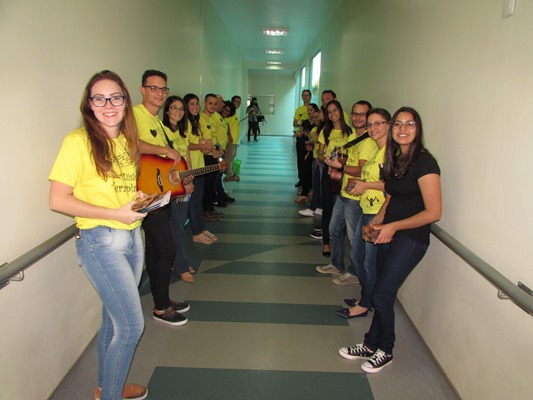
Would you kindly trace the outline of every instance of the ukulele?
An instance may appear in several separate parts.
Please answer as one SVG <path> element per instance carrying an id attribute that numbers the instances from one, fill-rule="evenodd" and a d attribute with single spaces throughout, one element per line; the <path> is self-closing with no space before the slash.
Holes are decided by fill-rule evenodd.
<path id="1" fill-rule="evenodd" d="M 140 162 L 141 164 L 140 173 L 137 179 L 137 188 L 147 194 L 160 193 L 171 191 L 171 198 L 185 196 L 186 192 L 182 180 L 190 176 L 198 176 L 226 169 L 228 164 L 223 160 L 217 164 L 194 169 L 187 169 L 187 164 L 183 157 L 177 162 L 172 159 L 163 157 L 156 155 L 142 154 Z"/>
<path id="2" fill-rule="evenodd" d="M 330 189 L 331 193 L 335 193 L 336 194 L 340 192 L 343 173 L 334 168 L 330 168 L 329 174 L 330 176 Z M 335 147 L 328 158 L 331 162 L 337 158 L 340 163 L 345 166 L 347 160 L 347 156 L 343 154 L 343 147 Z"/>

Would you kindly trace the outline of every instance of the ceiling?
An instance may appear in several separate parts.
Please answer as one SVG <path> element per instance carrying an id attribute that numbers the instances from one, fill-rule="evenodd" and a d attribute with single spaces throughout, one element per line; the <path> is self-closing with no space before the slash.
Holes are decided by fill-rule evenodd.
<path id="1" fill-rule="evenodd" d="M 304 55 L 333 13 L 343 0 L 211 0 L 211 2 L 236 43 L 242 50 L 244 59 L 251 71 L 274 69 L 293 72 L 299 69 Z M 289 34 L 284 37 L 267 37 L 262 34 L 262 27 L 289 27 Z M 268 55 L 264 50 L 268 48 L 284 49 L 284 55 Z M 281 61 L 281 66 L 269 66 L 266 61 Z"/>

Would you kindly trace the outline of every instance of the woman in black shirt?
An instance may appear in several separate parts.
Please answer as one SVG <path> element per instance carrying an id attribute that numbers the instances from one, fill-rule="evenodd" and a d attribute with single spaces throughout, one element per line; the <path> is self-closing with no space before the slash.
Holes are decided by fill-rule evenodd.
<path id="1" fill-rule="evenodd" d="M 392 352 L 395 340 L 394 317 L 394 303 L 399 289 L 407 277 L 424 256 L 429 244 L 430 224 L 440 219 L 442 210 L 439 166 L 431 154 L 423 147 L 422 136 L 422 122 L 418 113 L 412 108 L 402 107 L 394 114 L 388 136 L 383 175 L 385 183 L 386 201 L 380 211 L 370 223 L 379 233 L 374 243 L 379 246 L 377 257 L 377 279 L 372 298 L 374 314 L 370 329 L 365 335 L 364 342 L 353 347 L 341 347 L 338 354 L 349 359 L 366 359 L 362 366 L 363 371 L 370 373 L 378 372 L 393 361 Z"/>

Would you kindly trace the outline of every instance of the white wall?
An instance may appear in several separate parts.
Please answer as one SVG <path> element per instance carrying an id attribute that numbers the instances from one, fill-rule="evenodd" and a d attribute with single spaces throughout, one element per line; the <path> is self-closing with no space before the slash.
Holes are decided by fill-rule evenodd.
<path id="1" fill-rule="evenodd" d="M 226 37 L 225 48 L 231 58 L 218 65 L 226 82 L 215 85 L 214 65 L 203 66 L 204 41 L 212 42 L 213 32 L 203 33 L 203 17 L 214 18 L 209 9 L 203 14 L 204 2 L 193 0 L 139 0 L 89 1 L 51 0 L 46 2 L 3 0 L 0 6 L 0 81 L 4 94 L 0 100 L 0 118 L 2 122 L 0 154 L 0 186 L 2 190 L 0 206 L 3 211 L 3 228 L 0 232 L 0 263 L 11 261 L 71 224 L 73 219 L 51 212 L 48 207 L 49 173 L 63 137 L 80 124 L 79 103 L 84 86 L 92 74 L 103 69 L 115 70 L 124 80 L 136 104 L 141 100 L 139 92 L 141 76 L 145 69 L 155 68 L 167 73 L 172 94 L 202 93 L 203 85 L 229 96 L 243 90 L 245 79 L 239 54 L 231 40 Z M 77 263 L 73 242 L 68 243 L 28 269 L 24 282 L 12 283 L 0 291 L 2 331 L 0 335 L 0 384 L 3 398 L 29 400 L 47 398 L 93 337 L 99 325 L 101 309 L 98 297 Z"/>
<path id="2" fill-rule="evenodd" d="M 533 288 L 533 274 L 530 264 L 532 250 L 530 228 L 533 222 L 530 202 L 533 192 L 527 165 L 533 141 L 529 120 L 533 107 L 533 48 L 531 40 L 533 36 L 533 3 L 516 1 L 516 14 L 510 18 L 502 19 L 503 0 L 439 1 L 415 0 L 388 1 L 384 0 L 366 1 L 347 0 L 328 25 L 342 29 L 325 30 L 317 40 L 324 45 L 342 41 L 341 51 L 324 52 L 323 63 L 324 77 L 347 107 L 353 99 L 364 98 L 393 112 L 403 104 L 415 107 L 423 118 L 426 144 L 439 161 L 442 171 L 444 213 L 439 225 L 514 282 L 521 281 Z M 533 319 L 511 302 L 498 300 L 496 289 L 448 250 L 433 237 L 429 253 L 400 291 L 400 300 L 463 399 L 531 398 L 533 390 L 533 348 L 531 344 Z"/>

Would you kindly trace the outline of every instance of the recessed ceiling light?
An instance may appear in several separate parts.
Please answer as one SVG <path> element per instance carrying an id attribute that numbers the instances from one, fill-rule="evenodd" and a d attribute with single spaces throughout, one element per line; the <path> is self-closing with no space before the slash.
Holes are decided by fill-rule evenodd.
<path id="1" fill-rule="evenodd" d="M 281 62 L 279 61 L 268 61 L 267 64 L 272 65 L 281 65 Z"/>
<path id="2" fill-rule="evenodd" d="M 263 28 L 262 31 L 263 34 L 269 36 L 285 36 L 288 34 L 289 28 L 283 27 L 269 27 L 267 28 Z"/>
<path id="3" fill-rule="evenodd" d="M 265 50 L 267 54 L 278 55 L 284 54 L 284 51 L 281 49 L 267 49 Z"/>

